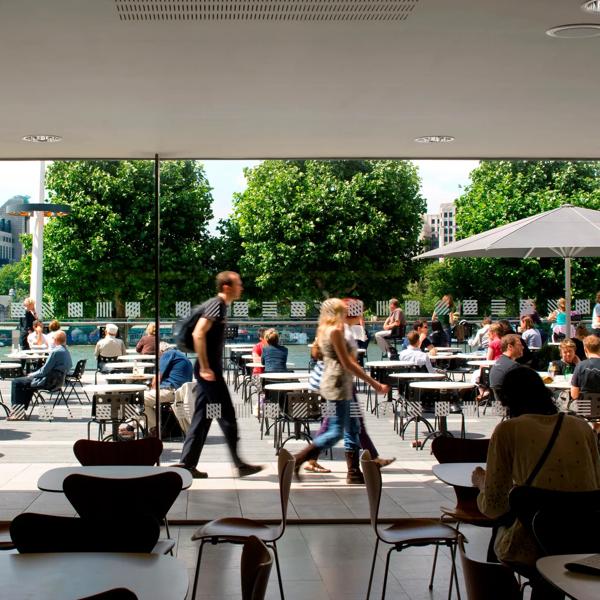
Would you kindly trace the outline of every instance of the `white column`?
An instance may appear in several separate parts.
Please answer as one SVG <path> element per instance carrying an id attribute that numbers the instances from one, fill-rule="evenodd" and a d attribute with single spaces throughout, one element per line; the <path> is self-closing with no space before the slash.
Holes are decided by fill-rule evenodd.
<path id="1" fill-rule="evenodd" d="M 43 245 L 44 213 L 36 210 L 30 220 L 30 232 L 33 238 L 32 243 L 31 266 L 30 296 L 35 300 L 36 310 L 41 317 L 43 285 Z M 40 161 L 40 174 L 38 203 L 44 203 L 45 199 L 45 161 Z"/>
<path id="2" fill-rule="evenodd" d="M 566 256 L 565 261 L 565 292 L 566 310 L 566 339 L 569 339 L 571 336 L 571 258 Z"/>

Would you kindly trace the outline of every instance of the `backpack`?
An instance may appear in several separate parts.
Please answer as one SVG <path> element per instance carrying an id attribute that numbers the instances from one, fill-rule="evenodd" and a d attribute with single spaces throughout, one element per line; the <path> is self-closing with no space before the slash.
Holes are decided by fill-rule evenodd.
<path id="1" fill-rule="evenodd" d="M 194 307 L 188 316 L 180 319 L 173 325 L 173 338 L 176 345 L 179 350 L 185 353 L 191 353 L 195 352 L 193 339 L 192 335 L 197 323 L 201 316 L 203 311 L 203 306 L 199 305 Z"/>

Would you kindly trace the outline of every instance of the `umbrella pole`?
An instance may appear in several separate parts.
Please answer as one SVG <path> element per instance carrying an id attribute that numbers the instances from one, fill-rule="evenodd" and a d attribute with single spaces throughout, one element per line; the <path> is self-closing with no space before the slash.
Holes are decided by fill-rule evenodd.
<path id="1" fill-rule="evenodd" d="M 565 289 L 566 311 L 566 339 L 571 338 L 571 271 L 571 257 L 565 257 Z"/>

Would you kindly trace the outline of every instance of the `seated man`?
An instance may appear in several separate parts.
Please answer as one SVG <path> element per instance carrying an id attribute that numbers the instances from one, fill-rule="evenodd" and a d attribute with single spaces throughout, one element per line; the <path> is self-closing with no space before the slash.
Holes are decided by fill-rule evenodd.
<path id="1" fill-rule="evenodd" d="M 72 367 L 72 362 L 70 354 L 66 346 L 66 335 L 64 331 L 60 330 L 56 332 L 54 339 L 57 346 L 51 350 L 46 362 L 43 367 L 25 377 L 16 378 L 12 380 L 11 389 L 11 402 L 13 407 L 22 406 L 27 410 L 35 389 L 52 389 L 59 386 L 64 381 L 66 373 L 70 371 Z"/>
<path id="2" fill-rule="evenodd" d="M 576 400 L 583 393 L 587 392 L 594 393 L 600 393 L 600 337 L 593 335 L 589 335 L 584 340 L 584 347 L 587 358 L 576 365 L 571 381 L 571 399 Z"/>
<path id="3" fill-rule="evenodd" d="M 403 329 L 406 323 L 403 311 L 399 306 L 399 302 L 396 298 L 392 298 L 389 303 L 390 313 L 383 326 L 383 330 L 376 333 L 375 338 L 377 344 L 382 351 L 390 358 L 395 359 L 397 353 L 391 346 L 387 338 L 393 335 L 403 335 Z"/>
<path id="4" fill-rule="evenodd" d="M 160 403 L 172 403 L 175 398 L 175 391 L 185 383 L 193 381 L 193 365 L 186 355 L 174 346 L 162 341 L 159 346 L 159 377 Z M 156 406 L 156 392 L 155 388 L 156 382 L 154 377 L 150 389 L 144 393 L 144 403 L 149 435 L 156 436 L 157 419 L 155 410 Z"/>
<path id="5" fill-rule="evenodd" d="M 432 373 L 436 372 L 427 353 L 420 350 L 420 337 L 418 331 L 410 331 L 407 337 L 409 345 L 406 349 L 401 352 L 399 356 L 399 360 L 409 362 L 419 367 L 424 368 L 429 372 Z"/>
<path id="6" fill-rule="evenodd" d="M 576 353 L 576 346 L 573 340 L 569 339 L 565 339 L 560 344 L 560 350 L 561 360 L 555 361 L 552 362 L 551 367 L 553 367 L 555 375 L 566 375 L 573 374 L 575 367 L 579 364 L 580 360 Z"/>
<path id="7" fill-rule="evenodd" d="M 491 389 L 498 389 L 502 387 L 504 378 L 508 372 L 520 366 L 516 361 L 519 358 L 523 355 L 523 345 L 520 336 L 514 333 L 506 335 L 501 338 L 501 347 L 502 353 L 490 370 L 489 379 Z"/>
<path id="8" fill-rule="evenodd" d="M 107 324 L 105 328 L 105 336 L 97 342 L 94 352 L 97 359 L 100 357 L 105 357 L 109 358 L 121 356 L 126 354 L 126 347 L 122 339 L 116 337 L 118 333 L 118 327 L 114 324 Z M 101 370 L 104 366 L 99 359 L 98 366 Z"/>

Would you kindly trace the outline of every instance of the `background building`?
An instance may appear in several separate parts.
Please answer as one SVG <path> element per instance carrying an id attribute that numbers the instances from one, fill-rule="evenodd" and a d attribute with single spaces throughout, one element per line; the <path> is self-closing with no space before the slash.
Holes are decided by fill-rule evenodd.
<path id="1" fill-rule="evenodd" d="M 0 208 L 0 266 L 6 264 L 20 260 L 23 254 L 23 248 L 20 239 L 20 235 L 24 233 L 28 233 L 28 219 L 25 217 L 16 216 L 8 214 L 12 206 L 29 202 L 29 196 L 14 196 L 5 202 Z"/>
<path id="2" fill-rule="evenodd" d="M 440 205 L 439 213 L 425 215 L 422 233 L 422 238 L 431 249 L 438 248 L 454 241 L 456 234 L 455 208 L 454 203 L 444 203 Z"/>

